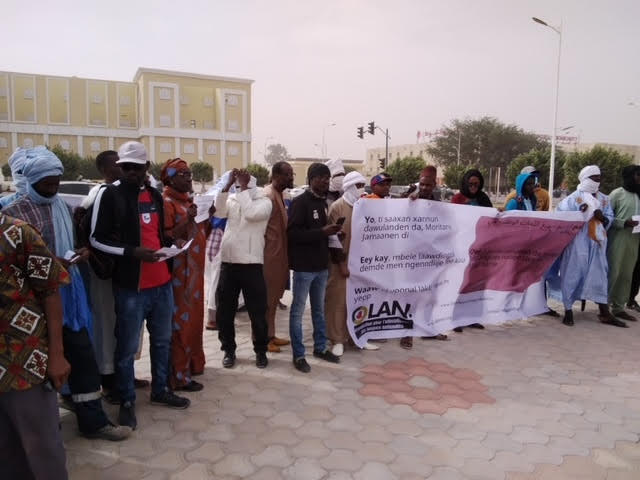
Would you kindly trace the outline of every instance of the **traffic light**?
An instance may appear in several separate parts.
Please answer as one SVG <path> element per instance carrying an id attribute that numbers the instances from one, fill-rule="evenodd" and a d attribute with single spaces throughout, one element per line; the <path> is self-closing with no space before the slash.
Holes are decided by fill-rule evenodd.
<path id="1" fill-rule="evenodd" d="M 379 161 L 379 166 L 380 170 L 384 170 L 385 168 L 385 158 L 380 158 Z"/>
<path id="2" fill-rule="evenodd" d="M 358 127 L 357 132 L 357 136 L 361 139 L 363 139 L 364 135 L 364 128 L 362 127 Z"/>
<path id="3" fill-rule="evenodd" d="M 371 133 L 369 134 L 374 135 L 375 131 L 375 121 L 374 123 L 373 121 L 368 123 L 368 133 Z"/>

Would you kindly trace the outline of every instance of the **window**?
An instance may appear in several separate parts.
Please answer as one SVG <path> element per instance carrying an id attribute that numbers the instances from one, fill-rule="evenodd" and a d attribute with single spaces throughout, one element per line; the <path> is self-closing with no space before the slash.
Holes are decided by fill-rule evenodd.
<path id="1" fill-rule="evenodd" d="M 120 105 L 123 106 L 127 106 L 131 104 L 131 101 L 130 96 L 126 95 L 122 95 L 121 97 L 120 95 Z"/>
<path id="2" fill-rule="evenodd" d="M 160 88 L 159 91 L 159 98 L 162 100 L 171 100 L 171 90 L 168 88 Z"/>
<path id="3" fill-rule="evenodd" d="M 92 141 L 90 145 L 91 152 L 99 152 L 101 148 L 100 143 L 101 142 L 96 141 Z"/>
<path id="4" fill-rule="evenodd" d="M 207 120 L 208 121 L 204 121 L 204 128 L 207 129 L 213 129 L 214 127 L 213 121 Z"/>
<path id="5" fill-rule="evenodd" d="M 192 143 L 185 143 L 183 146 L 183 153 L 188 154 L 193 154 L 195 151 L 195 145 Z"/>
<path id="6" fill-rule="evenodd" d="M 168 153 L 172 151 L 170 142 L 161 142 L 160 145 L 160 152 L 163 153 Z"/>
<path id="7" fill-rule="evenodd" d="M 34 93 L 33 89 L 25 89 L 23 93 L 23 98 L 26 99 L 33 99 L 34 97 Z"/>
<path id="8" fill-rule="evenodd" d="M 238 156 L 239 154 L 239 148 L 236 146 L 229 146 L 228 151 L 228 155 L 231 156 Z"/>
<path id="9" fill-rule="evenodd" d="M 226 95 L 225 100 L 227 105 L 232 106 L 238 106 L 238 96 L 229 94 L 230 95 Z"/>
<path id="10" fill-rule="evenodd" d="M 214 103 L 214 101 L 212 97 L 209 97 L 207 96 L 203 98 L 203 106 L 208 108 L 213 107 Z"/>
<path id="11" fill-rule="evenodd" d="M 8 148 L 8 142 L 6 138 L 2 137 L 0 137 L 0 148 Z"/>
<path id="12" fill-rule="evenodd" d="M 102 104 L 103 100 L 103 99 L 101 95 L 93 95 L 91 100 L 93 104 Z"/>
<path id="13" fill-rule="evenodd" d="M 209 155 L 216 155 L 217 153 L 217 145 L 213 144 L 209 144 L 206 148 L 206 153 Z"/>
<path id="14" fill-rule="evenodd" d="M 6 87 L 0 87 L 0 98 L 6 98 L 8 95 L 8 88 Z"/>
<path id="15" fill-rule="evenodd" d="M 159 119 L 160 127 L 169 127 L 171 124 L 171 116 L 169 115 L 160 115 Z"/>

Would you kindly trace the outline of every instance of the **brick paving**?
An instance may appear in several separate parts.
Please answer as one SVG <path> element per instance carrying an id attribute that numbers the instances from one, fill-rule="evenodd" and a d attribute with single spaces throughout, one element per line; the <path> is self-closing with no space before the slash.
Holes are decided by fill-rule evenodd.
<path id="1" fill-rule="evenodd" d="M 189 410 L 177 411 L 148 404 L 148 391 L 138 391 L 138 430 L 124 443 L 85 439 L 77 435 L 74 417 L 65 411 L 62 421 L 71 479 L 250 479 L 334 480 L 495 479 L 518 480 L 550 479 L 619 480 L 640 478 L 640 325 L 631 323 L 627 330 L 598 324 L 593 307 L 582 313 L 575 312 L 576 326 L 570 329 L 551 317 L 539 317 L 480 330 L 466 329 L 461 334 L 451 333 L 447 342 L 415 339 L 412 351 L 402 350 L 397 339 L 381 344 L 379 352 L 347 349 L 340 365 L 333 365 L 308 356 L 312 371 L 305 375 L 292 368 L 289 346 L 278 354 L 269 354 L 270 366 L 262 371 L 255 367 L 247 315 L 238 314 L 238 361 L 235 369 L 223 369 L 216 332 L 204 332 L 208 366 L 199 380 L 206 385 L 202 392 L 184 394 L 193 400 Z M 139 376 L 149 378 L 147 354 L 135 365 Z M 279 311 L 278 327 L 285 334 L 289 311 Z M 306 345 L 311 346 L 311 329 L 307 311 L 305 322 Z M 118 408 L 104 404 L 114 419 Z"/>

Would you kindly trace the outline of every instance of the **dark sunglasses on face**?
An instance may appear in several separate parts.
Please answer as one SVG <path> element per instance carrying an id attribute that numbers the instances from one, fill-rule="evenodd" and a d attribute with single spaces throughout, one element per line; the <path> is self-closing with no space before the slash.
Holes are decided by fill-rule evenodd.
<path id="1" fill-rule="evenodd" d="M 144 169 L 145 165 L 138 164 L 132 163 L 123 163 L 119 165 L 123 171 L 130 171 L 132 170 L 139 171 Z"/>
<path id="2" fill-rule="evenodd" d="M 183 171 L 175 173 L 177 174 L 175 175 L 178 176 L 185 178 L 189 178 L 188 179 L 192 178 L 192 172 Z"/>

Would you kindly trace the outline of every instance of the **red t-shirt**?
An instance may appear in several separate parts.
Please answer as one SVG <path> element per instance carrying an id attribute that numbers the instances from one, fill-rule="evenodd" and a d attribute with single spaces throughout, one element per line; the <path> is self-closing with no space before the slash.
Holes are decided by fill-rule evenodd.
<path id="1" fill-rule="evenodd" d="M 158 211 L 149 192 L 145 189 L 139 194 L 138 207 L 140 217 L 139 221 L 140 225 L 140 232 L 141 246 L 151 249 L 155 251 L 163 247 L 160 241 L 159 228 L 160 227 Z M 151 263 L 147 262 L 141 262 L 141 267 L 139 287 L 141 290 L 155 287 L 166 284 L 171 278 L 167 265 L 165 261 Z"/>

